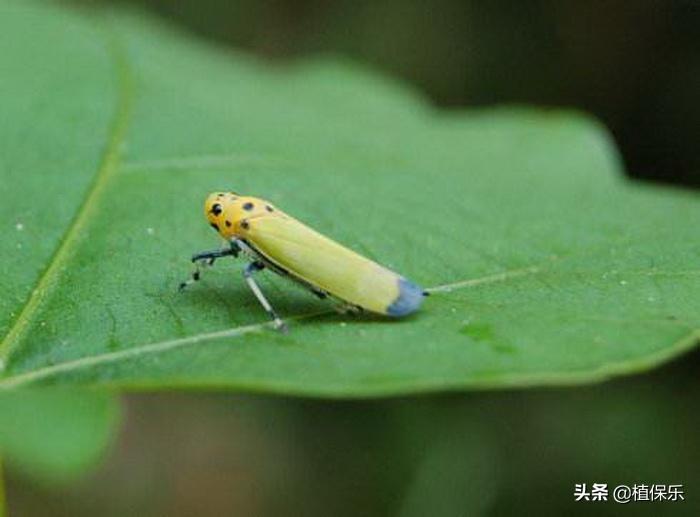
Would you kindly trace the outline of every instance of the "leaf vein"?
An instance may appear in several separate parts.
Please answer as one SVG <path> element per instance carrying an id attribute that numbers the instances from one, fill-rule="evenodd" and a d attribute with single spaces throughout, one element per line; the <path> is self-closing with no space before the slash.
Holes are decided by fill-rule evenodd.
<path id="1" fill-rule="evenodd" d="M 55 375 L 90 366 L 121 361 L 147 354 L 166 351 L 217 339 L 228 337 L 234 337 L 258 331 L 271 325 L 270 321 L 207 333 L 198 334 L 181 338 L 136 346 L 124 350 L 85 357 L 10 376 L 0 380 L 0 389 L 11 388 Z M 540 271 L 540 267 L 530 267 L 501 273 L 470 280 L 437 286 L 425 290 L 429 292 L 446 292 L 453 289 L 460 289 L 488 283 L 498 282 Z M 332 311 L 322 311 L 288 317 L 288 319 L 297 320 L 332 314 Z"/>
<path id="2" fill-rule="evenodd" d="M 107 182 L 117 169 L 120 158 L 122 144 L 125 138 L 131 114 L 132 94 L 132 85 L 131 70 L 121 44 L 114 33 L 108 31 L 106 46 L 113 60 L 118 80 L 118 97 L 115 113 L 103 155 L 98 169 L 88 189 L 79 209 L 70 224 L 24 305 L 0 344 L 0 371 L 6 369 L 9 359 L 25 334 L 33 317 L 54 286 L 62 268 L 71 258 L 71 254 L 80 239 L 82 230 L 96 208 L 96 204 Z"/>
<path id="3" fill-rule="evenodd" d="M 237 153 L 235 154 L 206 154 L 187 156 L 178 156 L 167 158 L 160 158 L 132 161 L 123 163 L 119 169 L 125 173 L 133 174 L 156 170 L 182 169 L 193 168 L 205 168 L 221 166 L 233 166 L 243 164 L 259 163 L 264 164 L 276 162 L 275 160 L 265 156 L 261 155 L 245 153 Z"/>
<path id="4" fill-rule="evenodd" d="M 538 266 L 533 266 L 529 267 L 507 271 L 490 275 L 483 277 L 434 286 L 426 289 L 428 293 L 449 292 L 455 289 L 475 286 L 488 283 L 501 282 L 513 278 L 535 274 L 541 271 L 543 269 Z"/>

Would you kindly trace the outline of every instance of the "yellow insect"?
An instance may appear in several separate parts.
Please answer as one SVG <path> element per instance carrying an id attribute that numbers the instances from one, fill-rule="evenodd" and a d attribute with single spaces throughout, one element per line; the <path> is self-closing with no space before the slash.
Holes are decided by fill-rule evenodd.
<path id="1" fill-rule="evenodd" d="M 299 283 L 321 298 L 331 296 L 343 302 L 343 309 L 370 312 L 395 317 L 407 316 L 417 310 L 428 293 L 411 281 L 320 234 L 266 201 L 255 197 L 242 196 L 234 192 L 211 193 L 205 201 L 204 210 L 209 223 L 228 243 L 228 248 L 194 254 L 192 261 L 197 266 L 191 279 L 180 285 L 181 289 L 200 278 L 199 264 L 212 265 L 218 258 L 243 254 L 250 260 L 243 273 L 248 285 L 272 319 L 276 328 L 285 331 L 286 326 L 276 313 L 253 278 L 254 273 L 266 268 Z"/>

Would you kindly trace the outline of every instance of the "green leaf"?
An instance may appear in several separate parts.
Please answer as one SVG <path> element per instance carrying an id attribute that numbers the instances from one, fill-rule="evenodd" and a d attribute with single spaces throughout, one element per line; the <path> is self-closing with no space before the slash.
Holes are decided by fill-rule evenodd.
<path id="1" fill-rule="evenodd" d="M 97 464 L 114 436 L 120 414 L 117 400 L 107 393 L 78 391 L 59 389 L 55 390 L 20 390 L 0 393 L 0 454 L 9 467 L 33 479 L 51 486 L 68 482 Z"/>
<path id="2" fill-rule="evenodd" d="M 700 201 L 697 194 L 625 181 L 617 154 L 605 130 L 585 116 L 568 111 L 512 108 L 459 112 L 437 110 L 408 87 L 339 59 L 315 59 L 282 67 L 213 47 L 138 14 L 113 10 L 88 14 L 56 8 L 9 4 L 3 11 L 0 32 L 8 42 L 2 56 L 1 180 L 10 195 L 0 208 L 5 232 L 0 251 L 6 272 L 0 280 L 0 351 L 5 365 L 0 387 L 34 384 L 105 385 L 130 388 L 205 387 L 331 396 L 369 396 L 420 391 L 588 382 L 650 368 L 694 346 L 700 335 Z M 263 288 L 292 329 L 288 336 L 275 333 L 240 277 L 241 263 L 223 260 L 187 293 L 177 293 L 176 285 L 189 274 L 189 255 L 218 243 L 200 213 L 204 196 L 223 188 L 265 197 L 329 236 L 393 268 L 432 291 L 419 314 L 402 321 L 334 315 L 328 305 L 282 279 L 264 273 Z"/>

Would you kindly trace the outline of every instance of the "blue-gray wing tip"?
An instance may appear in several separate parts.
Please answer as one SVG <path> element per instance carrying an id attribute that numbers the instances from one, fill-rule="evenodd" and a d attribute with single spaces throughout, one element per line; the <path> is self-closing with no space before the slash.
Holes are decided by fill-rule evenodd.
<path id="1" fill-rule="evenodd" d="M 424 292 L 422 288 L 401 276 L 398 281 L 399 290 L 399 294 L 392 304 L 387 307 L 387 314 L 391 316 L 398 317 L 405 316 L 414 312 L 420 307 L 424 297 Z"/>

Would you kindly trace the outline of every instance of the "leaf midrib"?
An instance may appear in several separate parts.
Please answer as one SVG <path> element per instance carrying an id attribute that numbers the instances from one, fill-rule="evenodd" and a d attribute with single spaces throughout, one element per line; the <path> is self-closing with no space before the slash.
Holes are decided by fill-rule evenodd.
<path id="1" fill-rule="evenodd" d="M 573 371 L 555 374 L 548 372 L 522 373 L 508 374 L 506 383 L 502 377 L 492 383 L 477 379 L 473 382 L 452 384 L 436 381 L 425 389 L 439 390 L 460 389 L 468 385 L 481 388 L 502 387 L 524 387 L 537 384 L 568 385 L 604 380 L 616 375 L 643 371 L 660 362 L 669 360 L 692 348 L 700 338 L 700 328 L 691 328 L 689 332 L 669 347 L 644 356 L 600 366 L 595 369 L 583 372 Z M 162 352 L 228 337 L 235 337 L 259 331 L 272 326 L 272 322 L 267 321 L 259 323 L 136 346 L 124 350 L 85 357 L 17 374 L 0 380 L 0 390 L 15 388 L 51 377 L 57 374 L 75 371 L 86 367 L 117 362 L 152 353 Z M 542 272 L 543 266 L 532 266 L 426 288 L 430 293 L 441 293 L 493 283 L 501 282 Z M 332 310 L 315 312 L 288 317 L 289 320 L 301 320 L 331 314 Z M 241 386 L 241 388 L 275 392 L 266 386 Z M 404 393 L 400 387 L 388 386 L 385 394 Z M 299 388 L 292 386 L 289 391 L 294 393 Z M 679 325 L 679 322 L 663 322 Z M 372 386 L 373 395 L 377 387 Z"/>
<path id="2" fill-rule="evenodd" d="M 24 335 L 35 314 L 56 284 L 56 279 L 64 264 L 71 258 L 71 254 L 80 240 L 80 233 L 90 218 L 105 187 L 118 168 L 121 157 L 121 148 L 126 136 L 132 112 L 133 92 L 132 71 L 122 44 L 116 34 L 107 27 L 101 27 L 101 31 L 105 36 L 105 46 L 113 64 L 117 79 L 117 100 L 115 114 L 111 122 L 105 149 L 102 155 L 99 166 L 79 208 L 24 305 L 0 344 L 0 372 L 6 369 L 12 354 Z"/>
<path id="3" fill-rule="evenodd" d="M 235 337 L 264 329 L 272 325 L 272 322 L 266 321 L 260 323 L 241 326 L 213 332 L 196 334 L 180 338 L 134 346 L 128 349 L 89 356 L 10 376 L 0 380 L 0 389 L 12 388 L 60 373 L 79 369 L 98 364 L 112 363 L 146 354 L 164 351 L 227 337 Z M 541 271 L 541 267 L 532 267 L 516 269 L 472 279 L 431 287 L 425 290 L 431 293 L 446 292 L 491 283 L 504 281 L 509 279 L 537 273 Z M 329 310 L 291 316 L 285 319 L 292 320 L 300 320 L 330 314 L 334 311 Z"/>

